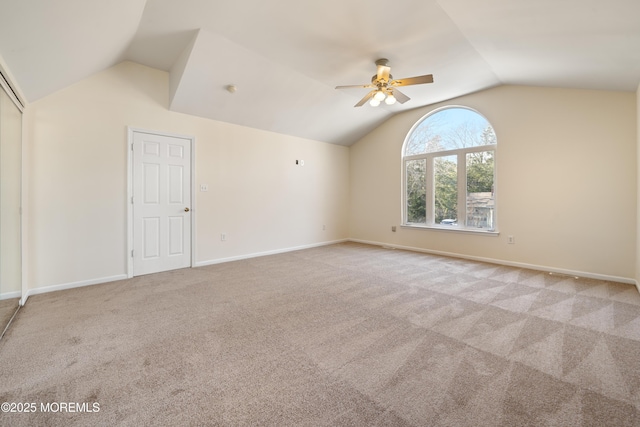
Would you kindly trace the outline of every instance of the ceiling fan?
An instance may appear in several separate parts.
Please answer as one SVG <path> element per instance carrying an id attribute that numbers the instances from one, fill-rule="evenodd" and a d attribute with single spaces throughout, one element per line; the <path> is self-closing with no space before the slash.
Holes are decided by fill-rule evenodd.
<path id="1" fill-rule="evenodd" d="M 384 57 L 375 61 L 377 68 L 377 74 L 372 77 L 371 84 L 363 85 L 357 85 L 337 86 L 336 89 L 357 88 L 371 88 L 373 89 L 358 102 L 354 107 L 359 107 L 369 101 L 370 105 L 376 107 L 383 101 L 389 105 L 393 105 L 396 101 L 402 104 L 411 99 L 396 88 L 396 87 L 420 84 L 433 83 L 433 75 L 430 74 L 426 75 L 394 80 L 390 72 L 389 60 Z"/>

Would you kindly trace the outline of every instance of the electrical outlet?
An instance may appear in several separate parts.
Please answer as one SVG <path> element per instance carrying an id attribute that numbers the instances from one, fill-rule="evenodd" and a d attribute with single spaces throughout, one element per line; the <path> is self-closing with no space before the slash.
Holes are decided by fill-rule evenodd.
<path id="1" fill-rule="evenodd" d="M 201 184 L 200 187 L 200 191 L 203 192 L 207 192 L 208 190 L 208 184 Z"/>
<path id="2" fill-rule="evenodd" d="M 221 241 L 224 241 L 222 242 L 226 241 L 226 233 L 221 233 L 220 237 Z"/>
<path id="3" fill-rule="evenodd" d="M 396 232 L 396 226 L 391 226 L 391 230 L 392 232 Z"/>
<path id="4" fill-rule="evenodd" d="M 513 235 L 508 235 L 507 238 L 507 243 L 510 244 L 515 244 L 515 240 Z"/>
<path id="5" fill-rule="evenodd" d="M 322 226 L 322 230 L 325 231 L 326 229 L 326 225 L 323 224 Z"/>

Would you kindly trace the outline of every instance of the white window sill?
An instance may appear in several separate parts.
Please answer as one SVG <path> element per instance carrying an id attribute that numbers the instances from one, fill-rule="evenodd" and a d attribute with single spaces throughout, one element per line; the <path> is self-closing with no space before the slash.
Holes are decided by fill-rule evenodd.
<path id="1" fill-rule="evenodd" d="M 491 236 L 499 236 L 499 232 L 493 228 L 493 230 L 477 228 L 464 228 L 456 226 L 428 225 L 408 224 L 403 224 L 400 228 L 408 229 L 431 230 L 447 232 L 461 233 L 482 235 Z"/>

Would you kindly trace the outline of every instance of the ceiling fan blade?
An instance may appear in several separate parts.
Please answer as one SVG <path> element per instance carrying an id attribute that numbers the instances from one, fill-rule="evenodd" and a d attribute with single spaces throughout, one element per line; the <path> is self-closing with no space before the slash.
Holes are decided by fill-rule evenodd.
<path id="1" fill-rule="evenodd" d="M 405 86 L 412 85 L 429 83 L 433 83 L 433 74 L 418 76 L 409 78 L 399 79 L 394 80 L 390 82 L 390 86 Z"/>
<path id="2" fill-rule="evenodd" d="M 401 92 L 397 89 L 395 88 L 391 88 L 392 92 L 397 101 L 398 102 L 402 104 L 406 102 L 411 99 L 408 96 Z"/>
<path id="3" fill-rule="evenodd" d="M 381 65 L 377 65 L 377 80 L 382 80 L 387 81 L 389 80 L 390 72 L 390 68 L 389 66 Z"/>
<path id="4" fill-rule="evenodd" d="M 366 103 L 366 102 L 372 98 L 376 91 L 374 90 L 375 91 L 371 91 L 360 100 L 354 107 L 360 107 Z"/>
<path id="5" fill-rule="evenodd" d="M 374 88 L 375 86 L 371 84 L 367 84 L 369 85 L 352 85 L 336 86 L 335 89 L 340 89 L 359 88 Z"/>

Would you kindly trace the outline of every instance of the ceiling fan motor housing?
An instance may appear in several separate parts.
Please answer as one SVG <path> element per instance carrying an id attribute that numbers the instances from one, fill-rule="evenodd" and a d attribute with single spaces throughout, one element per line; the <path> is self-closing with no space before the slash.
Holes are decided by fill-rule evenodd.
<path id="1" fill-rule="evenodd" d="M 393 76 L 389 74 L 389 78 L 388 80 L 382 79 L 378 80 L 377 75 L 378 74 L 374 75 L 373 75 L 371 79 L 372 84 L 379 86 L 380 84 L 387 85 L 389 81 L 393 80 Z"/>

